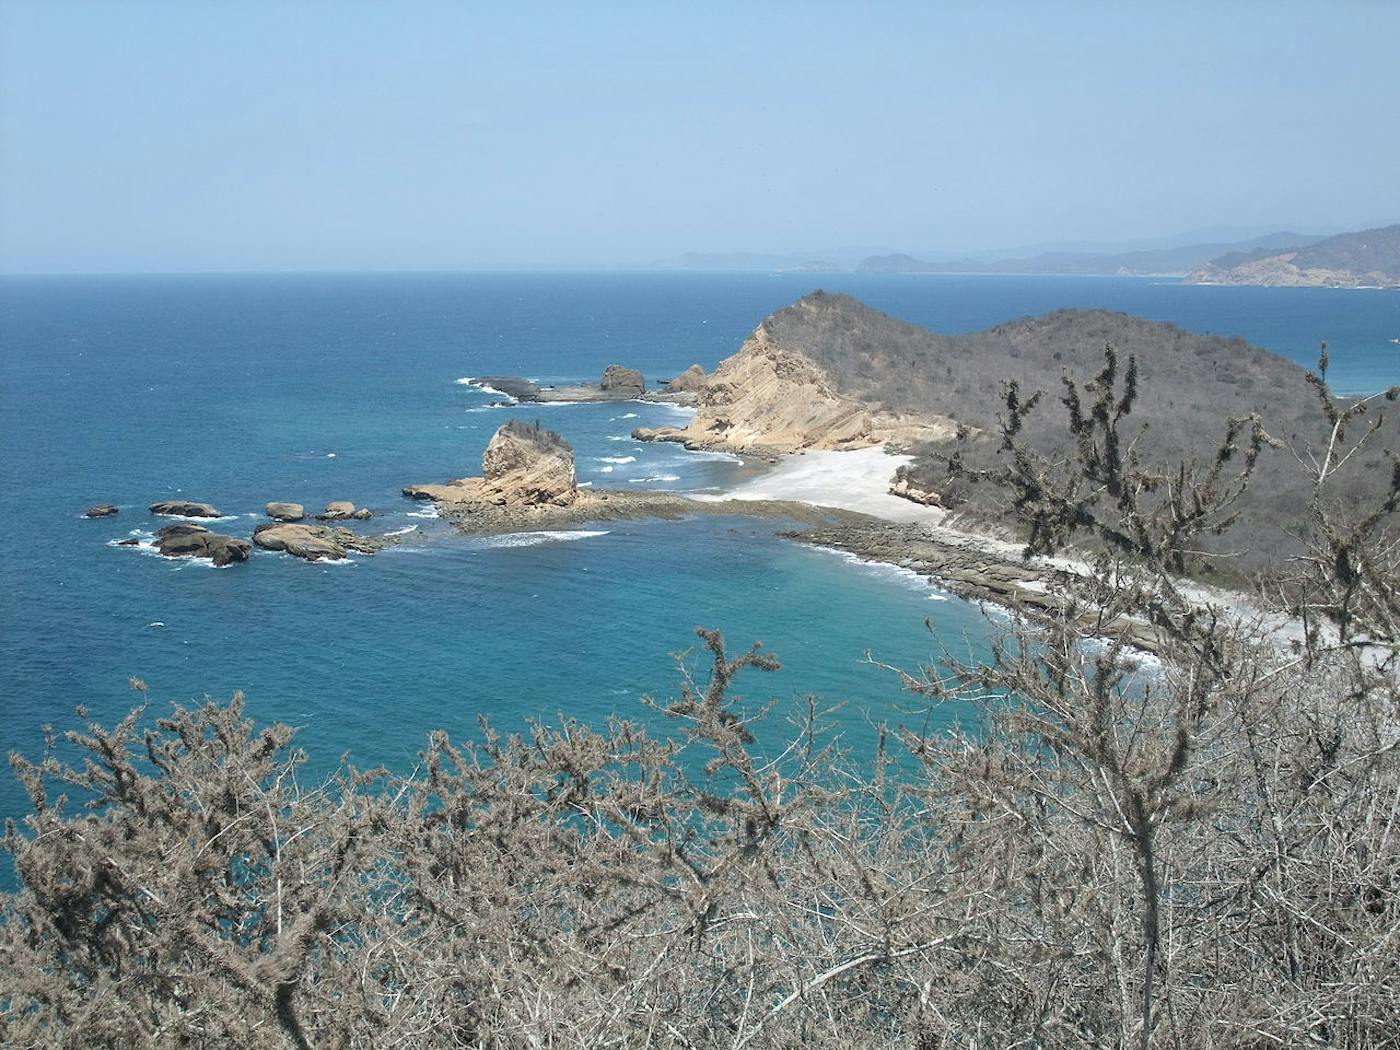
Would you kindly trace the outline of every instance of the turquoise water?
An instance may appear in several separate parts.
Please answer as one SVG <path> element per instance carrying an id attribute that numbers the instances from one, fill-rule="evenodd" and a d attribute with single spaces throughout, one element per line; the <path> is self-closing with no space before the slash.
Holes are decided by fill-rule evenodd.
<path id="1" fill-rule="evenodd" d="M 606 274 L 7 278 L 0 282 L 1 496 L 11 541 L 0 566 L 5 661 L 0 671 L 0 749 L 36 751 L 42 723 L 71 724 L 74 704 L 113 721 L 133 703 L 127 676 L 143 677 L 157 702 L 245 691 L 252 714 L 304 726 L 302 743 L 331 762 L 346 749 L 358 763 L 406 767 L 432 727 L 467 735 L 483 713 L 510 729 L 530 717 L 643 715 L 642 694 L 671 695 L 677 678 L 668 655 L 692 645 L 694 625 L 720 628 L 736 647 L 762 639 L 786 667 L 742 684 L 748 700 L 796 701 L 809 692 L 850 703 L 843 724 L 852 749 L 868 749 L 876 721 L 909 719 L 918 705 L 864 655 L 908 668 L 946 644 L 976 654 L 994 628 L 977 609 L 905 575 L 775 539 L 773 522 L 726 519 L 598 524 L 558 537 L 463 539 L 398 494 L 401 485 L 473 474 L 488 436 L 508 417 L 539 418 L 575 443 L 581 481 L 689 490 L 725 488 L 741 469 L 731 458 L 630 441 L 631 428 L 674 420 L 675 409 L 647 404 L 487 408 L 491 396 L 456 381 L 476 374 L 520 374 L 548 381 L 593 378 L 614 361 L 667 377 L 696 360 L 709 368 L 731 352 L 766 313 L 821 285 L 938 331 L 963 331 L 1063 306 L 1105 306 L 1247 339 L 1311 364 L 1319 338 L 1331 340 L 1337 386 L 1366 391 L 1400 380 L 1400 297 L 1385 292 L 1191 287 L 1139 279 L 642 273 Z M 231 517 L 226 531 L 249 535 L 266 501 L 349 499 L 381 512 L 374 529 L 412 529 L 401 548 L 331 566 L 265 554 L 223 571 L 108 545 L 153 526 L 144 506 L 172 495 L 212 502 Z M 17 784 L 0 777 L 0 816 L 23 809 Z M 81 509 L 101 500 L 122 506 L 119 518 L 85 521 Z"/>

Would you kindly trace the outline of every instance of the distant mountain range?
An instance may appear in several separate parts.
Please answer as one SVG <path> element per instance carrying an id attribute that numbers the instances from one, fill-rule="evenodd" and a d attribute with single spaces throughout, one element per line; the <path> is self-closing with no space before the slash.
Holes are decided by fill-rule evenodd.
<path id="1" fill-rule="evenodd" d="M 1051 251 L 1024 257 L 993 259 L 967 257 L 958 259 L 922 260 L 906 254 L 872 256 L 861 261 L 857 269 L 863 272 L 899 273 L 1058 274 L 1098 275 L 1184 275 L 1197 270 L 1225 255 L 1251 253 L 1257 251 L 1274 252 L 1320 242 L 1324 238 L 1289 232 L 1278 232 L 1238 242 L 1196 244 L 1178 247 L 1114 252 Z"/>
<path id="2" fill-rule="evenodd" d="M 1281 248 L 1261 246 L 1248 250 L 1236 250 L 1216 258 L 1196 269 L 1187 278 L 1189 283 L 1282 286 L 1353 287 L 1377 287 L 1400 288 L 1400 224 L 1298 243 Z"/>

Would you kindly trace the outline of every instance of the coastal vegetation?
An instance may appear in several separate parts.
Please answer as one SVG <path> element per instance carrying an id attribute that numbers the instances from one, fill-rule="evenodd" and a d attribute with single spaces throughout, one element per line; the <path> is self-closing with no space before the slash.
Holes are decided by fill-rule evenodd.
<path id="1" fill-rule="evenodd" d="M 1326 387 L 1326 364 L 1299 381 L 1318 422 L 1278 436 L 1240 400 L 1202 432 L 1211 444 L 1184 460 L 1138 422 L 1152 411 L 1156 367 L 1131 344 L 1105 353 L 1094 329 L 1064 381 L 1041 393 L 1032 365 L 1000 390 L 1000 412 L 943 451 L 940 483 L 993 491 L 1034 553 L 1091 557 L 1094 573 L 1076 583 L 1049 581 L 1075 613 L 1017 625 L 981 665 L 958 660 L 888 671 L 921 706 L 964 705 L 976 715 L 952 730 L 890 726 L 874 756 L 843 752 L 835 712 L 814 697 L 788 711 L 746 697 L 777 657 L 756 646 L 737 654 L 709 629 L 680 661 L 677 695 L 647 700 L 638 717 L 590 727 L 566 718 L 507 734 L 485 723 L 470 742 L 434 734 L 409 774 L 343 767 L 329 780 L 312 780 L 289 726 L 255 727 L 236 698 L 161 713 L 141 706 L 119 724 L 53 734 L 45 754 L 12 759 L 33 807 L 5 836 L 21 881 L 0 923 L 0 1039 L 12 1046 L 564 1046 L 1212 1048 L 1396 1046 L 1400 1000 L 1400 739 L 1394 727 L 1400 696 L 1400 468 L 1385 396 L 1341 402 Z M 1182 582 L 1182 570 L 1220 560 L 1207 539 L 1236 537 L 1270 453 L 1299 473 L 1294 557 L 1274 598 L 1302 629 L 1287 643 L 1261 626 L 1201 609 Z M 843 382 L 880 384 L 837 348 L 863 346 L 870 329 L 842 327 L 817 299 L 812 312 L 831 319 L 825 365 L 847 360 Z M 1093 325 L 1160 337 L 1164 328 L 1095 313 L 1050 316 L 1045 335 Z M 995 369 L 1019 346 L 1016 325 L 977 336 Z M 1130 646 L 1125 620 L 1147 621 L 1162 639 L 1155 662 Z M 758 746 L 758 721 L 789 717 L 786 747 Z M 914 357 L 941 339 L 915 329 L 889 350 Z"/>

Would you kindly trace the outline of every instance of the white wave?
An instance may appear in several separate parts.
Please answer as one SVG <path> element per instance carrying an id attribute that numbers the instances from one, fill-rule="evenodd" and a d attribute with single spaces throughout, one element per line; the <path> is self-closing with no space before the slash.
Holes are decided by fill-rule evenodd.
<path id="1" fill-rule="evenodd" d="M 415 531 L 420 527 L 416 524 L 412 524 L 400 529 L 387 532 L 382 535 L 388 536 L 394 536 L 405 535 Z"/>
<path id="2" fill-rule="evenodd" d="M 236 514 L 213 517 L 206 517 L 171 514 L 156 514 L 152 516 L 164 519 L 202 524 L 220 522 L 229 522 L 238 520 L 240 516 Z"/>
<path id="3" fill-rule="evenodd" d="M 623 415 L 614 417 L 610 417 L 612 422 L 613 421 L 638 418 L 638 413 L 630 412 Z"/>
<path id="4" fill-rule="evenodd" d="M 598 472 L 603 473 L 609 473 L 613 472 L 615 468 L 610 465 L 598 468 L 597 467 Z"/>
<path id="5" fill-rule="evenodd" d="M 476 385 L 476 381 L 474 377 L 462 377 L 454 380 L 454 383 L 458 385 Z"/>
<path id="6" fill-rule="evenodd" d="M 663 474 L 649 477 L 629 479 L 629 483 L 670 482 L 681 480 L 678 475 Z"/>
<path id="7" fill-rule="evenodd" d="M 420 511 L 414 511 L 406 512 L 406 516 L 425 519 L 434 519 L 440 517 L 436 504 L 430 505 L 427 509 Z"/>
<path id="8" fill-rule="evenodd" d="M 636 456 L 614 456 L 612 457 L 599 457 L 599 462 L 621 465 L 631 463 L 636 461 Z"/>
<path id="9" fill-rule="evenodd" d="M 470 413 L 487 412 L 501 409 L 511 406 L 502 404 L 489 404 L 480 406 L 466 408 L 463 412 Z"/>
<path id="10" fill-rule="evenodd" d="M 607 440 L 614 441 L 625 441 L 630 439 L 630 435 L 610 435 Z"/>
<path id="11" fill-rule="evenodd" d="M 149 628 L 163 628 L 166 626 L 164 622 L 159 621 L 155 621 L 147 624 L 146 626 Z"/>
<path id="12" fill-rule="evenodd" d="M 864 558 L 852 552 L 813 545 L 806 545 L 812 549 L 832 554 L 868 575 L 881 576 L 897 581 L 921 591 L 929 591 L 927 598 L 936 601 L 946 601 L 954 596 L 938 587 L 931 578 L 911 569 L 885 562 Z"/>
<path id="13" fill-rule="evenodd" d="M 706 457 L 739 464 L 744 463 L 741 457 L 733 453 L 723 451 L 705 450 L 686 450 L 686 455 L 691 456 Z"/>
<path id="14" fill-rule="evenodd" d="M 523 532 L 492 537 L 483 541 L 484 546 L 495 548 L 507 547 L 507 548 L 532 546 L 554 542 L 565 542 L 605 536 L 610 533 L 606 530 L 559 530 L 553 531 Z"/>
<path id="15" fill-rule="evenodd" d="M 586 401 L 560 400 L 552 400 L 548 401 L 529 402 L 530 408 L 559 406 L 573 406 L 594 403 Z"/>
<path id="16" fill-rule="evenodd" d="M 578 482 L 576 487 L 582 488 L 591 487 L 594 483 L 591 481 L 585 481 L 583 482 Z"/>

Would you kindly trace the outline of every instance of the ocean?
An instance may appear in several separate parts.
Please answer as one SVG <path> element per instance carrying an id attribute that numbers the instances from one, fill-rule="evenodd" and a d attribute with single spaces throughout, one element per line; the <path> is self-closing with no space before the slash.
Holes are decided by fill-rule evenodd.
<path id="1" fill-rule="evenodd" d="M 71 728 L 78 703 L 100 722 L 116 722 L 137 700 L 128 678 L 146 681 L 154 708 L 244 691 L 253 718 L 291 722 L 321 769 L 348 753 L 355 763 L 409 770 L 430 729 L 469 737 L 484 715 L 502 730 L 569 716 L 596 723 L 614 715 L 656 724 L 641 698 L 674 696 L 679 680 L 673 656 L 695 645 L 694 626 L 718 627 L 736 649 L 761 640 L 785 668 L 738 683 L 746 705 L 776 701 L 770 740 L 809 693 L 846 705 L 836 719 L 853 755 L 869 754 L 879 722 L 921 723 L 929 715 L 884 664 L 913 669 L 947 650 L 975 658 L 1005 621 L 903 572 L 775 538 L 773 521 L 719 517 L 598 524 L 554 534 L 465 539 L 399 493 L 400 486 L 476 474 L 486 440 L 508 418 L 539 419 L 574 443 L 581 483 L 715 491 L 733 485 L 745 468 L 733 458 L 631 441 L 631 428 L 676 421 L 677 409 L 644 403 L 491 407 L 492 396 L 463 381 L 484 374 L 516 374 L 547 381 L 595 379 L 610 362 L 642 369 L 651 381 L 727 357 L 767 313 L 818 287 L 848 292 L 886 313 L 945 332 L 965 331 L 1065 306 L 1104 307 L 1247 339 L 1310 366 L 1329 339 L 1336 389 L 1368 393 L 1400 380 L 1400 298 L 1395 292 L 1207 287 L 1151 279 L 629 272 L 625 273 L 142 276 L 0 278 L 0 498 L 11 541 L 0 565 L 0 750 L 38 754 L 44 724 Z M 351 500 L 382 515 L 360 529 L 407 530 L 401 547 L 327 566 L 257 551 L 251 562 L 221 570 L 112 545 L 158 526 L 144 508 L 165 497 L 213 502 L 229 519 L 215 528 L 249 536 L 267 501 Z M 0 816 L 18 816 L 26 806 L 14 777 L 0 773 Z M 82 509 L 100 501 L 120 505 L 119 517 L 85 521 Z"/>

